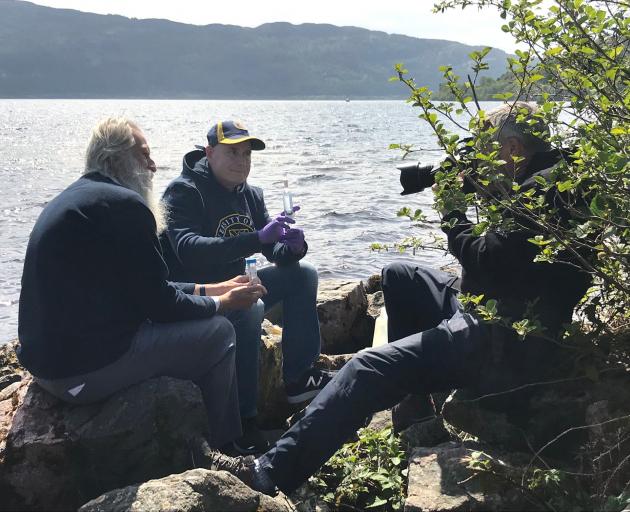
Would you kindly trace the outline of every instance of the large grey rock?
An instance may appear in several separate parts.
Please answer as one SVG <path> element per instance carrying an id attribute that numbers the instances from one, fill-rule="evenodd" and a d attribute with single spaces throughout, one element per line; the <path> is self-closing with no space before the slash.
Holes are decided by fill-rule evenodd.
<path id="1" fill-rule="evenodd" d="M 317 303 L 317 310 L 320 323 L 320 330 L 322 342 L 322 352 L 330 354 L 351 353 L 367 346 L 371 343 L 367 313 L 367 298 L 363 284 L 359 281 L 327 280 L 320 282 Z"/>
<path id="2" fill-rule="evenodd" d="M 11 399 L 17 402 L 2 454 L 2 479 L 9 507 L 46 510 L 74 508 L 107 490 L 189 469 L 190 458 L 187 443 L 189 438 L 207 431 L 207 418 L 198 387 L 191 382 L 164 377 L 150 380 L 120 392 L 103 402 L 87 406 L 71 406 L 60 401 L 30 381 L 23 383 Z"/>
<path id="3" fill-rule="evenodd" d="M 378 291 L 382 291 L 382 279 L 381 274 L 372 274 L 366 281 L 364 285 L 367 294 L 373 294 Z"/>
<path id="4" fill-rule="evenodd" d="M 589 424 L 587 412 L 598 402 L 606 401 L 606 413 L 609 419 L 630 414 L 630 375 L 624 371 L 609 371 L 602 374 L 597 382 L 584 378 L 573 378 L 547 383 L 537 383 L 531 386 L 504 393 L 480 395 L 471 390 L 458 390 L 445 402 L 442 413 L 446 421 L 458 429 L 474 435 L 484 442 L 515 450 L 539 449 L 557 436 L 574 427 Z M 567 433 L 545 448 L 545 455 L 572 459 L 588 439 L 588 430 L 578 429 Z"/>
<path id="5" fill-rule="evenodd" d="M 375 320 L 380 314 L 381 310 L 385 305 L 383 293 L 382 291 L 378 291 L 374 293 L 367 295 L 368 303 L 367 315 Z"/>
<path id="6" fill-rule="evenodd" d="M 18 340 L 13 341 L 2 345 L 0 345 L 0 391 L 12 384 L 20 381 L 25 377 L 27 372 L 22 368 L 17 359 L 15 350 L 18 345 Z"/>
<path id="7" fill-rule="evenodd" d="M 325 354 L 321 354 L 317 360 L 314 365 L 317 368 L 333 371 L 339 370 L 356 354 L 337 354 L 333 355 Z"/>
<path id="8" fill-rule="evenodd" d="M 324 501 L 321 496 L 321 491 L 312 489 L 308 482 L 306 482 L 291 494 L 289 497 L 294 507 L 296 512 L 330 512 L 333 507 Z"/>
<path id="9" fill-rule="evenodd" d="M 288 512 L 290 509 L 286 501 L 281 498 L 275 499 L 253 491 L 237 478 L 226 472 L 218 472 L 201 469 L 195 469 L 144 483 L 110 491 L 81 506 L 79 512 L 122 512 L 127 511 L 150 512 L 194 512 L 217 511 L 226 512 L 235 511 L 244 512 L 251 511 Z"/>
<path id="10" fill-rule="evenodd" d="M 286 418 L 292 414 L 293 410 L 287 401 L 282 374 L 282 347 L 281 342 L 282 328 L 272 324 L 267 320 L 263 320 L 259 365 L 258 420 L 261 427 L 268 429 L 282 427 Z"/>
<path id="11" fill-rule="evenodd" d="M 436 415 L 436 417 L 413 424 L 400 433 L 400 437 L 402 444 L 408 448 L 423 447 L 431 447 L 448 441 L 451 437 L 450 433 L 446 430 L 442 417 Z"/>
<path id="12" fill-rule="evenodd" d="M 600 489 L 606 489 L 608 495 L 620 495 L 627 490 L 630 482 L 630 440 L 627 436 L 630 432 L 630 405 L 626 404 L 623 410 L 619 408 L 618 396 L 610 396 L 609 398 L 594 402 L 586 408 L 586 424 L 591 426 L 588 430 L 589 443 L 583 447 L 582 455 L 594 477 L 594 487 Z M 630 401 L 630 396 L 625 398 Z"/>
<path id="13" fill-rule="evenodd" d="M 409 460 L 408 485 L 407 497 L 404 508 L 405 512 L 454 511 L 472 511 L 535 510 L 530 503 L 526 502 L 520 492 L 516 490 L 515 486 L 500 479 L 490 481 L 486 478 L 472 477 L 473 473 L 468 467 L 468 459 L 474 451 L 460 444 L 450 442 L 431 448 L 416 448 L 412 453 Z M 505 464 L 506 474 L 517 473 L 516 469 L 511 469 Z"/>
<path id="14" fill-rule="evenodd" d="M 391 413 L 390 409 L 384 411 L 380 411 L 374 414 L 370 420 L 368 427 L 369 428 L 375 431 L 380 431 L 386 428 L 392 428 Z"/>
<path id="15" fill-rule="evenodd" d="M 10 508 L 16 508 L 16 505 L 10 505 L 20 502 L 13 498 L 16 496 L 6 481 L 5 472 L 6 438 L 11 428 L 13 418 L 20 404 L 22 403 L 30 382 L 30 376 L 21 381 L 15 382 L 0 391 L 0 498 L 0 509 Z"/>
<path id="16" fill-rule="evenodd" d="M 14 350 L 18 343 L 14 342 L 0 346 L 0 463 L 2 460 L 6 441 L 6 437 L 10 429 L 14 415 L 19 405 L 22 401 L 26 386 L 31 379 L 27 372 L 19 365 Z M 1 476 L 2 466 L 0 466 L 0 474 Z"/>

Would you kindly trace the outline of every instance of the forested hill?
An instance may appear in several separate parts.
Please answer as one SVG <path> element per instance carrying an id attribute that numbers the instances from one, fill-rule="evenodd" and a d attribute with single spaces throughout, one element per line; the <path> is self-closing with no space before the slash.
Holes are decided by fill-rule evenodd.
<path id="1" fill-rule="evenodd" d="M 129 97 L 154 98 L 265 99 L 332 98 L 403 98 L 407 92 L 401 84 L 389 82 L 395 62 L 403 62 L 418 83 L 437 89 L 440 76 L 439 65 L 452 65 L 458 73 L 466 73 L 469 66 L 468 53 L 479 48 L 442 40 L 421 39 L 358 28 L 318 24 L 271 23 L 252 28 L 216 24 L 203 26 L 190 25 L 161 20 L 140 20 L 110 15 L 101 15 L 44 7 L 18 0 L 0 0 L 0 97 L 120 98 Z M 496 77 L 505 71 L 506 53 L 493 49 L 488 58 L 491 68 L 487 76 Z"/>

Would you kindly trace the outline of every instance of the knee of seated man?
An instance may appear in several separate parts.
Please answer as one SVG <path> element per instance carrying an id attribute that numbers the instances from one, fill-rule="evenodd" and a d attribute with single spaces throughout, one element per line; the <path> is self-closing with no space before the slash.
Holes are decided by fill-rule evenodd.
<path id="1" fill-rule="evenodd" d="M 317 281 L 318 277 L 318 273 L 316 267 L 312 264 L 306 261 L 300 261 L 299 264 L 301 272 L 304 276 L 310 280 L 314 280 Z"/>
<path id="2" fill-rule="evenodd" d="M 313 285 L 316 289 L 318 281 L 318 273 L 316 267 L 310 263 L 303 260 L 298 262 L 293 266 L 287 268 L 292 273 L 291 279 L 299 282 L 302 286 L 307 285 L 305 286 Z"/>
<path id="3" fill-rule="evenodd" d="M 358 380 L 367 377 L 371 377 L 377 374 L 380 374 L 379 367 L 383 361 L 382 357 L 379 356 L 376 349 L 367 349 L 359 352 L 348 361 L 341 371 L 347 372 L 351 375 L 353 380 Z"/>
<path id="4" fill-rule="evenodd" d="M 265 305 L 262 300 L 258 299 L 257 302 L 253 303 L 249 308 L 240 310 L 233 311 L 230 317 L 232 321 L 239 325 L 257 326 L 261 324 L 264 318 L 264 313 Z"/>
<path id="5" fill-rule="evenodd" d="M 410 272 L 410 265 L 405 263 L 397 262 L 386 265 L 382 270 L 382 285 L 385 287 L 407 282 L 411 279 L 409 278 Z"/>
<path id="6" fill-rule="evenodd" d="M 235 346 L 236 337 L 234 328 L 231 322 L 226 318 L 220 315 L 216 315 L 208 319 L 201 321 L 201 328 L 197 340 L 197 344 L 202 353 L 209 351 L 209 349 L 215 349 L 222 347 L 227 350 Z"/>

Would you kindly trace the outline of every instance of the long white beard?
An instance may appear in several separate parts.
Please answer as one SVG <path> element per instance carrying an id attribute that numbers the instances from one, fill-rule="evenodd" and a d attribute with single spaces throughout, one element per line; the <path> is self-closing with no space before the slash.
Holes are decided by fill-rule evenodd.
<path id="1" fill-rule="evenodd" d="M 167 225 L 167 210 L 164 204 L 157 196 L 154 191 L 151 183 L 150 188 L 146 190 L 146 194 L 141 194 L 154 216 L 156 224 L 156 233 L 159 237 L 166 229 Z"/>
<path id="2" fill-rule="evenodd" d="M 158 236 L 165 231 L 167 224 L 167 210 L 163 202 L 159 200 L 153 189 L 153 173 L 151 170 L 144 168 L 131 156 L 118 163 L 116 167 L 116 171 L 112 177 L 123 186 L 138 193 L 143 199 L 153 215 L 156 223 L 156 233 Z"/>

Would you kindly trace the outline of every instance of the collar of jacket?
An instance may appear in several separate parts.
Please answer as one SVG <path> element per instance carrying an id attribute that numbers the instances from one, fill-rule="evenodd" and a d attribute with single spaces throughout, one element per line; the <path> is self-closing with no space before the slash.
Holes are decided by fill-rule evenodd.
<path id="1" fill-rule="evenodd" d="M 246 182 L 239 185 L 232 190 L 228 190 L 217 181 L 209 165 L 204 151 L 199 150 L 195 150 L 188 153 L 184 157 L 182 174 L 191 177 L 196 177 L 201 178 L 206 185 L 214 190 L 217 190 L 228 195 L 234 194 L 238 195 L 244 193 L 246 186 Z"/>
<path id="2" fill-rule="evenodd" d="M 569 159 L 569 154 L 556 149 L 546 152 L 536 153 L 533 157 L 526 171 L 520 178 L 516 180 L 521 186 L 522 191 L 536 186 L 535 176 L 540 176 L 547 179 L 555 167 L 565 159 Z"/>

